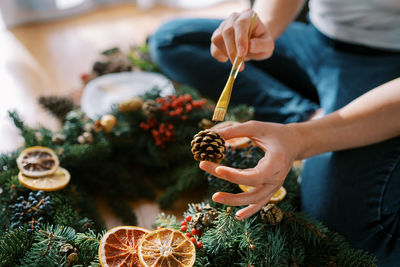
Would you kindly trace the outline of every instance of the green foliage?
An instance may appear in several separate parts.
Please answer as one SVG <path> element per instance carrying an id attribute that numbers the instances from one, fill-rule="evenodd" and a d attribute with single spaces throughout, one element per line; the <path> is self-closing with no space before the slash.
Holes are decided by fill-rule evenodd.
<path id="1" fill-rule="evenodd" d="M 0 238 L 0 266 L 5 266 L 10 267 L 15 266 L 19 266 L 19 260 L 22 259 L 25 254 L 30 248 L 32 244 L 32 236 L 26 232 L 26 228 L 21 227 L 13 230 L 9 230 L 2 234 Z"/>
<path id="2" fill-rule="evenodd" d="M 100 244 L 100 240 L 102 236 L 105 232 L 101 234 L 96 234 L 94 231 L 90 230 L 85 233 L 78 233 L 74 241 L 75 246 L 78 248 L 80 258 L 82 258 L 82 265 L 85 266 L 93 265 L 96 266 L 96 262 L 98 262 L 98 249 Z"/>
<path id="3" fill-rule="evenodd" d="M 48 225 L 35 232 L 34 237 L 34 242 L 31 248 L 25 255 L 22 261 L 21 266 L 41 266 L 45 267 L 56 266 L 65 266 L 66 257 L 65 253 L 62 251 L 62 247 L 67 244 L 70 244 L 74 241 L 76 233 L 74 229 L 69 227 L 63 226 L 58 226 Z"/>

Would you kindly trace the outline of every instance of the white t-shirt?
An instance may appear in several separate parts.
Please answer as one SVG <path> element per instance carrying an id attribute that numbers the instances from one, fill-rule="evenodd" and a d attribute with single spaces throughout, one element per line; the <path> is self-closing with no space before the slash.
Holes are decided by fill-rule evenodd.
<path id="1" fill-rule="evenodd" d="M 334 39 L 350 43 L 359 44 L 371 47 L 400 51 L 400 0 L 310 0 L 309 5 L 311 21 L 316 28 L 324 34 Z"/>

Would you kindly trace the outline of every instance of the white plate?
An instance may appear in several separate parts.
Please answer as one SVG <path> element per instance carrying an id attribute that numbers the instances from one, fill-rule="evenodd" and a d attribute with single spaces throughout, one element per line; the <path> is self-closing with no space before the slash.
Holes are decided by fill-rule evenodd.
<path id="1" fill-rule="evenodd" d="M 154 88 L 161 90 L 161 95 L 164 96 L 170 95 L 175 93 L 174 87 L 171 81 L 161 74 L 150 72 L 126 72 L 107 74 L 96 78 L 89 82 L 84 89 L 81 100 L 81 109 L 92 119 L 96 119 L 100 116 L 111 111 L 112 104 L 116 104 L 133 97 L 136 96 L 142 95 Z"/>

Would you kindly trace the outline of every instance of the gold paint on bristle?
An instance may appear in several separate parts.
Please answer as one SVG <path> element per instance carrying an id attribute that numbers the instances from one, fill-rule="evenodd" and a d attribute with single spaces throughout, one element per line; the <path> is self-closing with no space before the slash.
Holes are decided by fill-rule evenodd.
<path id="1" fill-rule="evenodd" d="M 224 108 L 215 108 L 214 113 L 212 119 L 212 121 L 216 122 L 219 121 L 223 121 L 226 114 L 226 111 L 228 111 Z"/>
<path id="2" fill-rule="evenodd" d="M 232 74 L 235 73 L 235 70 L 232 70 L 230 75 L 224 88 L 217 103 L 213 116 L 212 121 L 216 122 L 217 121 L 223 121 L 226 114 L 229 103 L 230 102 L 231 94 L 235 78 L 235 75 Z"/>

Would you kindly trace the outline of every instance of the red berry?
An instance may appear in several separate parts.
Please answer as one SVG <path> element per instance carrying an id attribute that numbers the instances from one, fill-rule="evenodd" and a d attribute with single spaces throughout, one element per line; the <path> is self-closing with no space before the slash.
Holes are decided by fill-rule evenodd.
<path id="1" fill-rule="evenodd" d="M 188 94 L 185 94 L 184 97 L 187 102 L 188 102 L 192 101 L 192 97 Z"/>
<path id="2" fill-rule="evenodd" d="M 159 226 L 158 225 L 157 230 L 162 229 L 162 228 L 163 227 Z"/>
<path id="3" fill-rule="evenodd" d="M 199 241 L 198 243 L 197 241 L 197 248 L 201 249 L 202 247 L 203 249 L 203 243 Z"/>
<path id="4" fill-rule="evenodd" d="M 85 73 L 82 73 L 81 75 L 81 79 L 82 81 L 86 81 L 89 77 L 89 74 Z"/>
<path id="5" fill-rule="evenodd" d="M 191 234 L 189 233 L 185 233 L 185 235 L 189 238 L 191 238 Z"/>
<path id="6" fill-rule="evenodd" d="M 170 116 L 172 117 L 176 115 L 176 112 L 172 111 L 170 111 L 169 113 L 169 117 Z"/>
<path id="7" fill-rule="evenodd" d="M 183 232 L 186 232 L 187 231 L 187 227 L 188 226 L 185 225 L 181 226 L 180 230 Z"/>
<path id="8" fill-rule="evenodd" d="M 197 241 L 195 237 L 191 237 L 190 239 L 196 246 Z"/>
<path id="9" fill-rule="evenodd" d="M 183 221 L 180 222 L 180 225 L 183 226 L 183 225 L 187 225 L 187 222 L 183 220 Z"/>
<path id="10" fill-rule="evenodd" d="M 195 228 L 193 228 L 191 232 L 192 235 L 197 235 L 198 233 L 197 229 Z"/>
<path id="11" fill-rule="evenodd" d="M 183 121 L 187 120 L 187 116 L 186 115 L 182 115 L 184 116 L 181 116 L 181 118 Z"/>
<path id="12" fill-rule="evenodd" d="M 190 104 L 186 104 L 186 106 L 185 107 L 187 112 L 193 111 L 192 110 L 192 105 Z"/>
<path id="13" fill-rule="evenodd" d="M 185 220 L 188 222 L 190 222 L 192 219 L 193 218 L 189 215 L 185 217 Z"/>
<path id="14" fill-rule="evenodd" d="M 168 129 L 171 130 L 174 128 L 172 124 L 168 124 Z"/>

